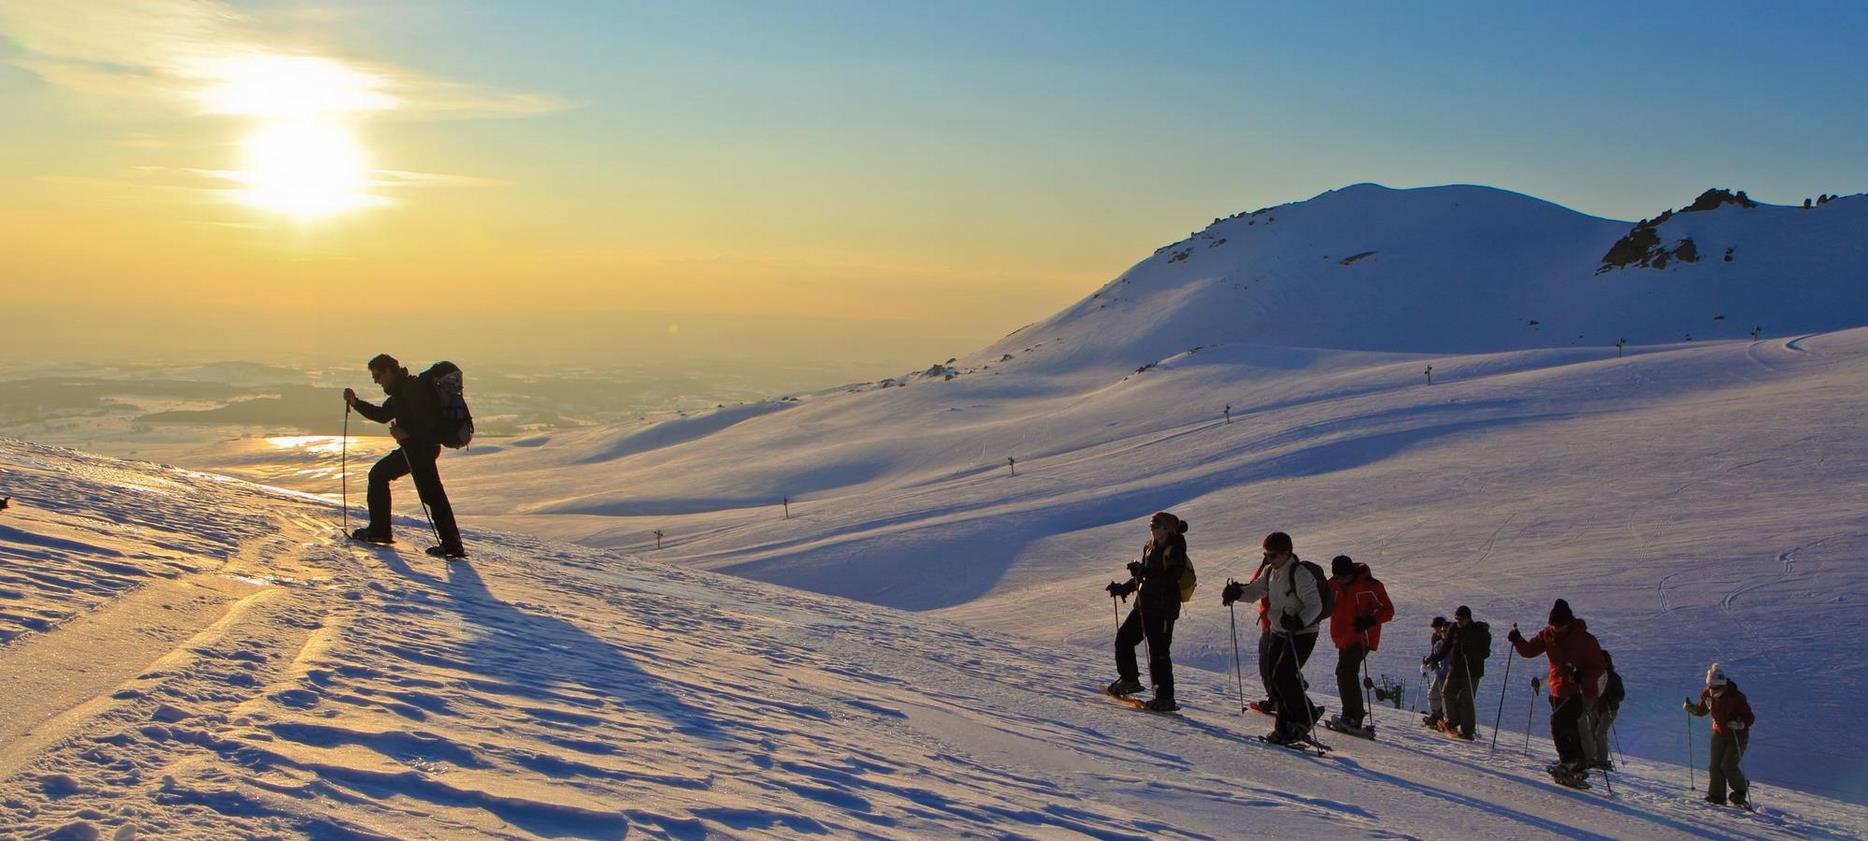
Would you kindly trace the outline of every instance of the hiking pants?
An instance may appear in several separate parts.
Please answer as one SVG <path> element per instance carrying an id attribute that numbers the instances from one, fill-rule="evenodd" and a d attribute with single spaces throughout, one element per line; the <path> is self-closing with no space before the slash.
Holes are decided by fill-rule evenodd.
<path id="1" fill-rule="evenodd" d="M 1277 706 L 1277 690 L 1273 678 L 1273 667 L 1275 663 L 1275 650 L 1272 646 L 1274 636 L 1269 629 L 1261 627 L 1261 634 L 1258 644 L 1258 665 L 1260 677 L 1265 690 L 1266 699 L 1273 707 Z"/>
<path id="2" fill-rule="evenodd" d="M 1273 659 L 1273 682 L 1278 700 L 1277 713 L 1277 726 L 1282 733 L 1301 734 L 1309 733 L 1313 723 L 1310 719 L 1310 703 L 1305 690 L 1300 663 L 1316 643 L 1315 634 L 1294 635 L 1274 634 L 1271 644 Z"/>
<path id="3" fill-rule="evenodd" d="M 1611 728 L 1617 716 L 1617 710 L 1599 701 L 1593 715 L 1593 732 L 1585 735 L 1589 743 L 1594 745 L 1594 753 L 1591 759 L 1607 763 L 1613 755 L 1610 743 Z"/>
<path id="4" fill-rule="evenodd" d="M 1460 735 L 1470 738 L 1476 737 L 1476 722 L 1475 699 L 1479 678 L 1468 680 L 1460 665 L 1456 665 L 1449 671 L 1442 690 L 1443 716 L 1449 726 L 1456 729 Z"/>
<path id="5" fill-rule="evenodd" d="M 370 533 L 386 536 L 391 534 L 391 496 L 390 483 L 406 475 L 411 475 L 418 495 L 427 506 L 444 548 L 460 548 L 461 539 L 453 513 L 438 473 L 439 444 L 409 444 L 392 451 L 376 463 L 369 472 L 367 496 Z"/>
<path id="6" fill-rule="evenodd" d="M 1115 655 L 1119 677 L 1140 679 L 1135 647 L 1145 641 L 1149 648 L 1149 663 L 1150 681 L 1157 695 L 1173 699 L 1174 687 L 1170 649 L 1174 616 L 1167 610 L 1145 611 L 1139 599 L 1119 629 L 1115 643 Z"/>
<path id="7" fill-rule="evenodd" d="M 1435 718 L 1444 719 L 1446 715 L 1444 700 L 1444 692 L 1447 679 L 1446 675 L 1436 670 L 1428 690 L 1428 694 L 1431 713 Z"/>
<path id="8" fill-rule="evenodd" d="M 1717 800 L 1726 800 L 1728 785 L 1732 795 L 1742 797 L 1748 788 L 1748 779 L 1740 769 L 1739 763 L 1748 745 L 1748 730 L 1734 736 L 1715 733 L 1711 735 L 1707 796 Z"/>
<path id="9" fill-rule="evenodd" d="M 1360 678 L 1360 672 L 1369 650 L 1360 642 L 1339 650 L 1339 659 L 1336 671 L 1336 678 L 1342 703 L 1341 719 L 1354 724 L 1362 724 L 1366 715 Z"/>
<path id="10" fill-rule="evenodd" d="M 1566 768 L 1579 771 L 1585 768 L 1585 760 L 1581 724 L 1586 712 L 1586 701 L 1581 695 L 1550 698 L 1551 709 L 1550 728 L 1559 760 Z"/>

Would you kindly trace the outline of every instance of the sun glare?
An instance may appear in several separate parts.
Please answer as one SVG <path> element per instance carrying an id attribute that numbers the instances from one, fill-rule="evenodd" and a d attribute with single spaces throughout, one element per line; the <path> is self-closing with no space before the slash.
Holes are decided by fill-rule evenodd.
<path id="1" fill-rule="evenodd" d="M 237 194 L 242 202 L 253 206 L 302 218 L 313 218 L 384 203 L 384 199 L 367 192 L 370 183 L 363 149 L 351 131 L 341 124 L 313 118 L 276 121 L 262 126 L 244 142 L 244 166 L 234 177 L 245 185 Z"/>
<path id="2" fill-rule="evenodd" d="M 188 72 L 208 83 L 195 96 L 208 113 L 246 116 L 262 120 L 243 143 L 243 167 L 229 176 L 241 184 L 234 196 L 244 204 L 306 220 L 388 202 L 369 192 L 371 181 L 365 153 L 350 124 L 360 113 L 395 108 L 397 99 L 382 92 L 386 80 L 330 59 L 301 55 L 245 54 L 198 61 Z"/>

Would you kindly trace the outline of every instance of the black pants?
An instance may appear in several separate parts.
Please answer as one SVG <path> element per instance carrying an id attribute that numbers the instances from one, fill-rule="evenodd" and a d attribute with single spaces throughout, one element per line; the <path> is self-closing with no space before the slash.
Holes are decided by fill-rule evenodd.
<path id="1" fill-rule="evenodd" d="M 396 449 L 377 462 L 369 472 L 367 497 L 370 533 L 386 536 L 391 534 L 391 499 L 390 482 L 410 474 L 419 497 L 426 504 L 440 537 L 442 546 L 449 549 L 461 549 L 461 538 L 451 507 L 438 473 L 439 444 L 423 445 L 410 444 Z"/>
<path id="2" fill-rule="evenodd" d="M 1163 607 L 1146 611 L 1139 600 L 1119 629 L 1115 643 L 1115 653 L 1119 677 L 1138 679 L 1139 675 L 1135 647 L 1146 639 L 1149 649 L 1149 663 L 1150 683 L 1154 685 L 1157 697 L 1173 698 L 1174 688 L 1170 650 L 1172 631 L 1176 611 Z"/>
<path id="3" fill-rule="evenodd" d="M 1360 672 L 1369 650 L 1360 642 L 1339 650 L 1336 676 L 1342 707 L 1341 719 L 1352 724 L 1361 724 L 1366 715 L 1360 678 Z"/>
<path id="4" fill-rule="evenodd" d="M 1273 683 L 1278 701 L 1277 712 L 1278 728 L 1285 733 L 1296 734 L 1307 733 L 1312 727 L 1310 704 L 1305 689 L 1302 673 L 1302 666 L 1315 646 L 1318 634 L 1286 635 L 1273 633 L 1270 644 L 1273 666 Z"/>
<path id="5" fill-rule="evenodd" d="M 1463 663 L 1455 662 L 1448 675 L 1443 691 L 1444 716 L 1448 725 L 1456 729 L 1460 734 L 1469 738 L 1476 738 L 1476 715 L 1475 698 L 1480 678 L 1470 676 Z"/>
<path id="6" fill-rule="evenodd" d="M 1572 771 L 1585 769 L 1585 762 L 1580 725 L 1586 710 L 1585 700 L 1580 694 L 1561 698 L 1550 697 L 1551 711 L 1550 725 L 1553 741 L 1561 763 Z"/>
<path id="7" fill-rule="evenodd" d="M 1266 702 L 1273 706 L 1277 707 L 1277 688 L 1273 679 L 1273 666 L 1275 662 L 1275 652 L 1272 646 L 1274 636 L 1268 628 L 1262 628 L 1258 644 L 1258 665 L 1260 677 L 1265 690 Z"/>

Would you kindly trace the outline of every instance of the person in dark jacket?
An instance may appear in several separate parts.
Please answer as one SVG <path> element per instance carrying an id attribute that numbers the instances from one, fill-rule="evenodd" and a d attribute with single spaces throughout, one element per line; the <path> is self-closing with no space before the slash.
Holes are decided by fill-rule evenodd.
<path id="1" fill-rule="evenodd" d="M 1726 805 L 1728 784 L 1730 788 L 1730 804 L 1747 807 L 1748 779 L 1740 769 L 1739 763 L 1748 747 L 1748 735 L 1756 720 L 1746 697 L 1716 662 L 1708 670 L 1706 684 L 1697 701 L 1688 698 L 1683 706 L 1691 716 L 1712 716 L 1712 727 L 1706 801 L 1719 805 Z"/>
<path id="2" fill-rule="evenodd" d="M 1592 731 L 1584 734 L 1588 757 L 1589 767 L 1611 770 L 1613 766 L 1611 759 L 1610 734 L 1620 706 L 1625 697 L 1625 688 L 1622 678 L 1615 669 L 1610 652 L 1604 650 L 1602 655 L 1607 681 L 1601 696 L 1598 700 L 1593 713 Z"/>
<path id="3" fill-rule="evenodd" d="M 1557 598 L 1549 614 L 1549 625 L 1527 640 L 1514 627 L 1507 636 L 1520 656 L 1528 658 L 1544 654 L 1548 660 L 1548 691 L 1551 710 L 1550 728 L 1560 762 L 1546 769 L 1561 781 L 1572 783 L 1586 776 L 1587 770 L 1582 744 L 1581 722 L 1607 684 L 1600 645 L 1583 620 L 1576 618 L 1566 600 Z"/>
<path id="4" fill-rule="evenodd" d="M 1454 621 L 1450 627 L 1447 645 L 1436 650 L 1436 655 L 1428 657 L 1428 665 L 1432 666 L 1446 660 L 1446 675 L 1442 693 L 1445 716 L 1438 729 L 1448 735 L 1467 740 L 1476 739 L 1476 719 L 1475 700 L 1479 680 L 1484 676 L 1484 662 L 1490 655 L 1491 637 L 1488 623 L 1473 621 L 1470 607 L 1462 605 L 1456 609 Z"/>
<path id="5" fill-rule="evenodd" d="M 1114 597 L 1126 597 L 1139 591 L 1134 607 L 1118 631 L 1115 643 L 1118 679 L 1106 688 L 1110 695 L 1124 696 L 1141 691 L 1135 647 L 1145 640 L 1149 650 L 1149 673 L 1156 692 L 1147 707 L 1160 713 L 1177 710 L 1170 652 L 1173 625 L 1181 611 L 1180 579 L 1188 564 L 1185 537 L 1189 525 L 1169 512 L 1155 513 L 1149 522 L 1151 538 L 1144 548 L 1142 560 L 1127 564 L 1131 578 L 1125 582 L 1111 582 L 1106 589 Z"/>
<path id="6" fill-rule="evenodd" d="M 1354 562 L 1348 555 L 1338 555 L 1333 560 L 1329 585 L 1334 591 L 1335 602 L 1330 622 L 1331 637 L 1340 654 L 1336 675 L 1343 710 L 1336 720 L 1338 725 L 1357 730 L 1364 727 L 1366 714 L 1362 689 L 1362 669 L 1367 656 L 1379 648 L 1381 625 L 1394 619 L 1394 609 L 1383 584 L 1372 576 L 1368 565 Z"/>
<path id="7" fill-rule="evenodd" d="M 420 499 L 426 504 L 441 544 L 426 551 L 433 556 L 452 558 L 466 558 L 458 527 L 438 472 L 437 462 L 441 448 L 440 435 L 441 407 L 434 387 L 414 376 L 389 354 L 379 354 L 367 363 L 373 379 L 388 396 L 380 406 L 361 400 L 352 389 L 346 388 L 343 394 L 346 404 L 371 421 L 388 424 L 399 447 L 378 461 L 369 472 L 367 496 L 369 524 L 352 532 L 351 538 L 377 544 L 392 544 L 390 483 L 406 475 L 411 476 Z"/>
<path id="8" fill-rule="evenodd" d="M 1423 725 L 1433 729 L 1443 731 L 1445 718 L 1444 691 L 1451 662 L 1451 644 L 1450 623 L 1442 616 L 1435 616 L 1432 621 L 1429 654 L 1422 659 L 1423 678 L 1427 678 L 1431 669 L 1431 678 L 1427 690 L 1430 714 L 1423 718 Z"/>

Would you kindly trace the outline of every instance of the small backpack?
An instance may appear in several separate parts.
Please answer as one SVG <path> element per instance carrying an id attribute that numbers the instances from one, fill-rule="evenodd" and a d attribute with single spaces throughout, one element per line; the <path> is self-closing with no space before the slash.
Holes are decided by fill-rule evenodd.
<path id="1" fill-rule="evenodd" d="M 1190 602 L 1197 585 L 1197 576 L 1189 556 L 1185 562 L 1182 572 L 1179 577 L 1178 582 L 1180 601 L 1184 603 Z"/>
<path id="2" fill-rule="evenodd" d="M 459 367 L 449 361 L 439 361 L 418 376 L 435 390 L 438 410 L 438 435 L 440 443 L 448 448 L 459 449 L 469 445 L 475 432 L 471 412 L 464 398 L 464 374 Z"/>
<path id="3" fill-rule="evenodd" d="M 1319 622 L 1333 615 L 1336 599 L 1334 589 L 1328 584 L 1322 568 L 1316 563 L 1299 559 L 1297 561 L 1313 575 L 1313 580 L 1318 589 L 1322 609 L 1319 615 Z M 1291 594 L 1295 597 L 1295 577 L 1293 574 L 1288 580 Z"/>

